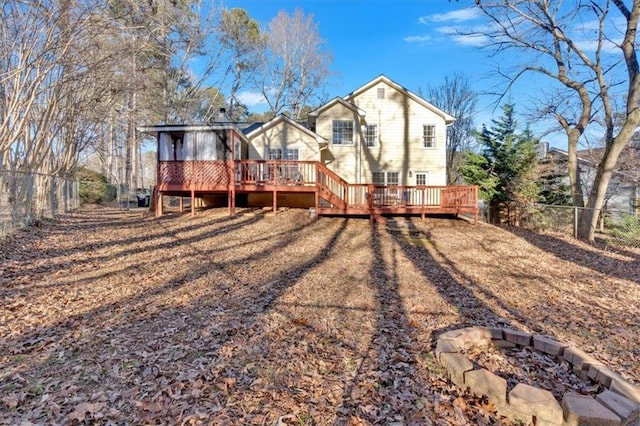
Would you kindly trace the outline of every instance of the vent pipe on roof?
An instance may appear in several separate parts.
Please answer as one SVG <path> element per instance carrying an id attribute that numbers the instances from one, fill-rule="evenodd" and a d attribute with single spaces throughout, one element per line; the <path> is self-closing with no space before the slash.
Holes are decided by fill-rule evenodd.
<path id="1" fill-rule="evenodd" d="M 227 122 L 227 123 L 232 121 L 230 117 L 226 114 L 226 110 L 224 107 L 220 107 L 222 108 L 219 108 L 218 112 L 214 118 L 214 122 L 219 122 L 219 123 L 223 122 Z"/>

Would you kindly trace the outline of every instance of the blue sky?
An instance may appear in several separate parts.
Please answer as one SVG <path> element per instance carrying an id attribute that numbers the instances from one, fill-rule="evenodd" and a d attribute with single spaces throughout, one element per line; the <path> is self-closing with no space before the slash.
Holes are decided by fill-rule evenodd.
<path id="1" fill-rule="evenodd" d="M 428 87 L 442 85 L 446 76 L 461 73 L 468 77 L 471 87 L 481 95 L 475 124 L 490 123 L 490 119 L 501 115 L 501 109 L 494 110 L 496 98 L 484 93 L 495 89 L 496 82 L 488 77 L 495 61 L 477 48 L 479 41 L 455 35 L 453 29 L 460 26 L 481 25 L 483 21 L 475 9 L 473 0 L 399 0 L 226 0 L 223 5 L 228 8 L 242 7 L 264 27 L 282 9 L 291 14 L 298 7 L 307 15 L 312 14 L 319 27 L 320 36 L 324 39 L 333 55 L 332 71 L 336 73 L 329 82 L 327 90 L 331 98 L 349 93 L 382 73 L 416 94 L 421 88 L 426 95 Z M 248 95 L 244 100 L 252 110 L 260 110 L 259 106 L 252 106 Z M 519 108 L 516 102 L 516 111 L 525 107 Z"/>

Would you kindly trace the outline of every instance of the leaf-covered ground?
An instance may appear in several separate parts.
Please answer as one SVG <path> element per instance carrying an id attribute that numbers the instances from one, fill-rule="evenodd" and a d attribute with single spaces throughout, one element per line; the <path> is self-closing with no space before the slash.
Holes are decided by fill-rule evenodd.
<path id="1" fill-rule="evenodd" d="M 322 218 L 313 222 L 304 211 L 287 210 L 274 216 L 267 211 L 243 211 L 231 218 L 223 208 L 199 212 L 196 216 L 171 214 L 161 218 L 143 217 L 141 212 L 91 207 L 0 243 L 0 424 L 318 424 L 501 424 L 488 403 L 463 394 L 446 380 L 434 359 L 434 342 L 441 332 L 470 325 L 496 325 L 547 334 L 579 345 L 631 380 L 640 381 L 640 254 L 636 252 L 606 252 L 571 240 L 440 218 L 411 219 L 415 238 L 396 234 L 365 219 Z"/>

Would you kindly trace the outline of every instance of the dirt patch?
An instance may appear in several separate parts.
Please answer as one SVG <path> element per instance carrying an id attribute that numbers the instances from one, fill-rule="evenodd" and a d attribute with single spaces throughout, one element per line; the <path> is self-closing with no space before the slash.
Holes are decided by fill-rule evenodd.
<path id="1" fill-rule="evenodd" d="M 289 210 L 274 216 L 266 210 L 243 211 L 231 218 L 225 209 L 206 210 L 194 216 L 172 214 L 158 219 L 142 216 L 141 212 L 98 208 L 84 210 L 0 244 L 0 424 L 93 422 L 100 423 L 272 424 L 276 422 L 306 424 L 494 424 L 502 422 L 485 402 L 463 395 L 445 379 L 432 351 L 436 337 L 445 331 L 471 325 L 502 326 L 550 335 L 589 351 L 632 381 L 640 379 L 640 324 L 639 257 L 633 253 L 608 253 L 568 239 L 505 230 L 448 219 L 411 220 L 410 224 L 429 244 L 416 244 L 364 219 L 323 218 L 313 222 L 306 211 Z"/>

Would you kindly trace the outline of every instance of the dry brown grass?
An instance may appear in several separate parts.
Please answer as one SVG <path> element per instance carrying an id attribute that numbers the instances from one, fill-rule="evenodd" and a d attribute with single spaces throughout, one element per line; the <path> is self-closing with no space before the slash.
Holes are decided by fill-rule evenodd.
<path id="1" fill-rule="evenodd" d="M 433 344 L 440 332 L 469 325 L 498 325 L 547 334 L 579 345 L 630 379 L 640 381 L 640 255 L 636 253 L 608 253 L 569 239 L 507 230 L 450 219 L 411 220 L 417 239 L 393 234 L 365 219 L 322 218 L 312 222 L 304 211 L 288 210 L 273 217 L 268 211 L 244 211 L 232 218 L 223 210 L 207 210 L 194 216 L 141 217 L 140 212 L 95 208 L 77 212 L 57 222 L 1 243 L 0 268 L 0 424 L 32 423 L 72 423 L 299 424 L 463 424 L 494 424 L 500 421 L 482 401 L 463 394 L 443 378 L 433 356 Z"/>

